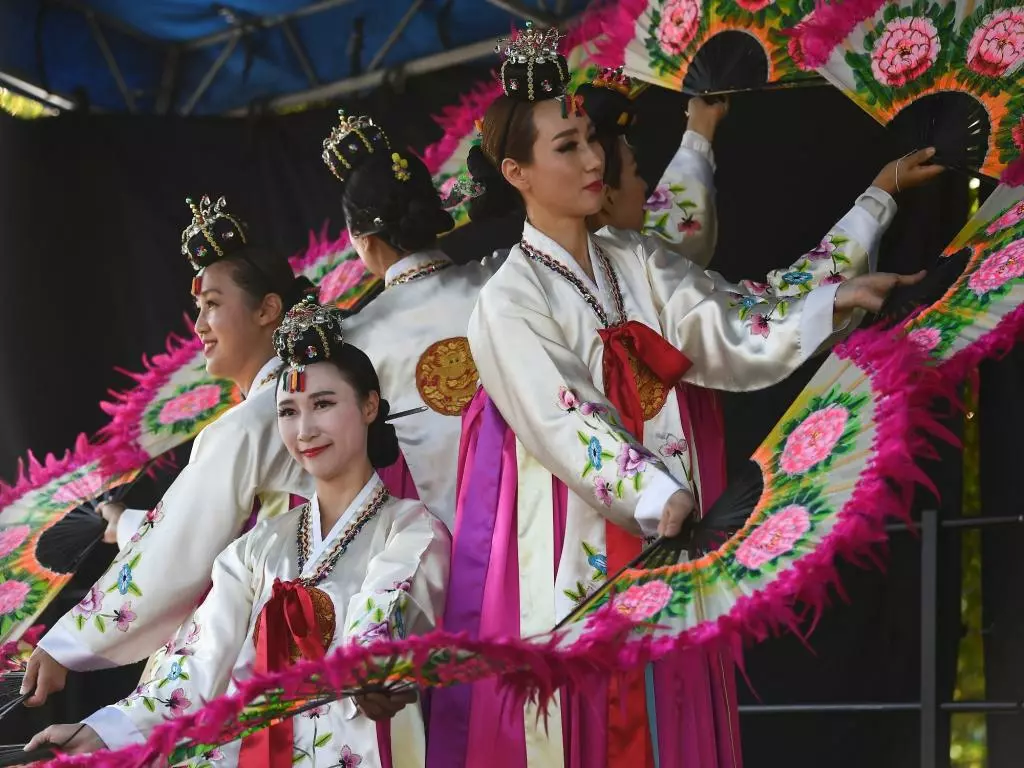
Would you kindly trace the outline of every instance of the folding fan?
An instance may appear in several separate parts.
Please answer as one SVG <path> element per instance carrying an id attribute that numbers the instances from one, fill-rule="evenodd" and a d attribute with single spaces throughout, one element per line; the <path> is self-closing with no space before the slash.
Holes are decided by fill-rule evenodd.
<path id="1" fill-rule="evenodd" d="M 18 640 L 63 587 L 92 547 L 101 541 L 107 524 L 95 510 L 95 500 L 115 500 L 151 465 L 125 471 L 111 467 L 108 456 L 101 448 L 87 443 L 83 435 L 74 450 L 59 460 L 49 455 L 42 465 L 30 456 L 29 470 L 14 487 L 0 487 L 0 644 Z"/>
<path id="2" fill-rule="evenodd" d="M 1024 183 L 1024 170 L 1019 161 L 1024 144 L 1024 5 L 1006 0 L 902 0 L 898 2 L 849 2 L 819 7 L 792 30 L 794 45 L 802 51 L 804 67 L 813 67 L 883 125 L 898 119 L 908 126 L 916 126 L 922 143 L 938 145 L 937 162 L 949 162 L 997 179 L 1016 161 L 1015 169 L 1003 177 L 1007 183 Z"/>
<path id="3" fill-rule="evenodd" d="M 815 8 L 812 0 L 626 0 L 618 4 L 618 11 L 605 26 L 606 39 L 600 44 L 599 63 L 611 67 L 623 65 L 627 75 L 675 90 L 696 95 L 758 89 L 772 84 L 776 87 L 790 87 L 808 79 L 808 73 L 797 66 L 790 53 L 790 39 L 785 32 Z"/>

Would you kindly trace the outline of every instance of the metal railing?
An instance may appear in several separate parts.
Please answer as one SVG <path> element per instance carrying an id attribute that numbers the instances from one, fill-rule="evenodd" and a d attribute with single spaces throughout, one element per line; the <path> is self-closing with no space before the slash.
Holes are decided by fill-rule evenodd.
<path id="1" fill-rule="evenodd" d="M 938 553 L 940 529 L 962 529 L 1019 524 L 1024 524 L 1024 515 L 958 518 L 940 521 L 938 510 L 927 510 L 922 513 L 921 523 L 889 525 L 886 529 L 891 532 L 919 531 L 921 543 L 921 585 L 920 608 L 921 627 L 920 648 L 920 699 L 915 702 L 855 703 L 764 705 L 746 705 L 738 707 L 741 715 L 781 714 L 786 715 L 830 713 L 861 713 L 920 712 L 919 736 L 921 768 L 936 768 L 939 750 L 950 746 L 939 744 L 939 717 L 941 713 L 1019 714 L 1024 711 L 1024 701 L 960 701 L 940 702 L 938 695 Z"/>

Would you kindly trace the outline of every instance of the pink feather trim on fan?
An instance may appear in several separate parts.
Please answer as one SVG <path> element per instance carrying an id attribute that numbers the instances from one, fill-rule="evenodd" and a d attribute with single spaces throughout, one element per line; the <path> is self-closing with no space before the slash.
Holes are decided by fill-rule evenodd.
<path id="1" fill-rule="evenodd" d="M 323 224 L 318 234 L 310 231 L 308 247 L 304 252 L 290 256 L 289 262 L 294 272 L 298 274 L 327 254 L 342 251 L 349 247 L 349 239 L 348 232 L 343 230 L 337 239 L 331 240 L 328 234 L 329 220 Z"/>
<path id="2" fill-rule="evenodd" d="M 59 458 L 47 453 L 41 463 L 30 450 L 27 455 L 27 459 L 19 459 L 18 464 L 17 479 L 10 485 L 0 481 L 0 510 L 27 493 L 42 487 L 53 480 L 104 457 L 104 453 L 98 445 L 90 442 L 87 436 L 83 433 L 76 438 L 74 447 Z"/>
<path id="3" fill-rule="evenodd" d="M 1001 183 L 1012 187 L 1024 185 L 1024 155 L 1011 163 L 1004 169 L 1000 179 Z"/>
<path id="4" fill-rule="evenodd" d="M 793 39 L 793 45 L 802 52 L 802 60 L 796 62 L 803 69 L 812 70 L 825 65 L 830 57 L 832 52 L 853 30 L 858 24 L 874 15 L 885 4 L 884 0 L 850 0 L 835 2 L 817 1 L 815 9 L 787 34 Z"/>
<path id="5" fill-rule="evenodd" d="M 623 0 L 614 6 L 609 8 L 602 19 L 602 32 L 605 38 L 598 46 L 595 58 L 600 66 L 617 67 L 623 64 L 627 48 L 634 38 L 636 21 L 649 5 L 648 0 Z"/>
<path id="6" fill-rule="evenodd" d="M 572 644 L 560 646 L 558 635 L 531 642 L 517 637 L 477 641 L 444 633 L 378 643 L 370 647 L 344 646 L 320 662 L 302 662 L 285 671 L 240 681 L 238 693 L 213 699 L 201 709 L 162 724 L 152 731 L 147 743 L 112 752 L 60 757 L 47 766 L 144 764 L 170 754 L 182 738 L 205 744 L 216 738 L 222 725 L 236 719 L 244 706 L 265 691 L 279 688 L 296 695 L 314 674 L 337 692 L 361 684 L 355 673 L 374 655 L 411 654 L 415 668 L 424 662 L 432 649 L 445 648 L 479 654 L 489 660 L 488 674 L 497 674 L 515 702 L 534 701 L 543 707 L 566 684 L 585 687 L 623 670 L 634 669 L 677 649 L 733 644 L 741 639 L 763 639 L 786 627 L 798 633 L 808 615 L 815 617 L 830 603 L 832 590 L 840 588 L 836 560 L 878 560 L 873 550 L 886 542 L 885 523 L 894 518 L 907 519 L 914 487 L 928 483 L 914 459 L 931 453 L 924 437 L 935 421 L 925 405 L 937 394 L 952 396 L 953 391 L 925 361 L 925 353 L 900 332 L 866 331 L 858 332 L 836 350 L 838 356 L 853 360 L 871 376 L 876 412 L 875 457 L 859 479 L 834 528 L 818 549 L 795 563 L 762 591 L 739 600 L 727 615 L 678 635 L 654 638 L 632 634 L 635 624 L 610 605 L 591 616 L 585 633 Z M 466 679 L 479 676 L 471 662 L 445 668 L 444 683 L 461 682 L 460 671 L 467 671 Z"/>

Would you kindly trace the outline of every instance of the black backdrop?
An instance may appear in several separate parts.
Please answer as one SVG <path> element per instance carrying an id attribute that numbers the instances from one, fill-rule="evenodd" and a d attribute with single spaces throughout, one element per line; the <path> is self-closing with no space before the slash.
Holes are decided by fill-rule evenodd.
<path id="1" fill-rule="evenodd" d="M 179 232 L 188 219 L 184 196 L 226 194 L 231 208 L 250 222 L 255 235 L 290 253 L 304 248 L 308 233 L 330 218 L 332 236 L 342 227 L 335 182 L 319 160 L 320 142 L 335 121 L 333 108 L 285 116 L 256 115 L 234 120 L 71 115 L 23 123 L 0 114 L 0 357 L 5 362 L 0 385 L 4 429 L 0 432 L 0 475 L 13 476 L 16 459 L 30 447 L 39 452 L 64 450 L 78 431 L 93 431 L 105 422 L 96 404 L 108 388 L 128 385 L 113 366 L 137 370 L 139 355 L 159 351 L 168 330 L 183 330 L 190 273 L 178 250 Z M 738 96 L 717 140 L 720 236 L 714 267 L 731 278 L 754 277 L 792 260 L 816 241 L 864 189 L 884 162 L 901 152 L 873 122 L 835 90 L 819 88 Z M 750 650 L 747 667 L 755 692 L 764 703 L 872 700 L 911 701 L 917 697 L 917 543 L 894 539 L 888 574 L 843 569 L 852 604 L 833 607 L 812 637 L 813 652 L 791 637 Z M 917 761 L 916 715 L 806 716 L 755 715 L 743 719 L 745 759 L 748 766 L 909 766 Z M 966 180 L 951 175 L 929 188 L 903 195 L 900 215 L 884 241 L 881 269 L 911 271 L 928 264 L 966 219 Z M 344 104 L 350 112 L 371 112 L 399 144 L 422 148 L 441 134 L 429 116 L 486 73 L 466 67 L 410 82 L 402 93 L 384 89 Z M 769 391 L 726 398 L 730 465 L 742 463 L 813 372 L 809 368 Z M 124 671 L 73 677 L 68 692 L 43 711 L 10 718 L 3 729 L 14 741 L 47 722 L 79 716 L 133 686 L 138 673 Z M 682 130 L 682 99 L 653 88 L 646 93 L 642 170 L 655 179 L 677 146 Z M 951 539 L 943 547 L 944 690 L 949 690 L 958 633 L 959 545 Z M 457 260 L 478 257 L 517 239 L 517 221 L 501 227 L 468 227 L 449 237 L 446 246 Z M 1004 413 L 1003 402 L 1019 390 L 1021 365 L 1010 362 L 999 367 L 998 387 L 986 387 L 983 413 Z M 947 495 L 944 514 L 958 514 L 959 466 L 957 451 L 949 451 L 935 474 Z M 1009 499 L 1009 465 L 986 474 L 986 510 L 1004 509 Z M 53 609 L 63 612 L 114 553 L 99 551 Z M 986 609 L 1008 621 L 1013 601 L 986 584 Z M 152 505 L 169 477 L 136 487 L 129 502 Z M 1007 630 L 993 651 L 1007 670 L 1013 663 Z M 990 430 L 985 455 L 1008 455 Z M 1007 538 L 990 541 L 993 553 L 1008 561 Z"/>

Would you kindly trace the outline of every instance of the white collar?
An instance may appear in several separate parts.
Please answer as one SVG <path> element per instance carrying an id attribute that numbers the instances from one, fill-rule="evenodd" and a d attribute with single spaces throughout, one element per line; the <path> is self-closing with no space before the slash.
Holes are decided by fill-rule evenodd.
<path id="1" fill-rule="evenodd" d="M 255 394 L 273 383 L 276 377 L 270 375 L 283 365 L 280 359 L 276 355 L 265 363 L 257 373 L 255 377 L 248 393 L 243 403 L 248 401 Z"/>
<path id="2" fill-rule="evenodd" d="M 611 289 L 600 265 L 596 251 L 597 245 L 594 238 L 588 235 L 588 248 L 591 264 L 596 280 L 590 278 L 568 251 L 551 238 L 527 221 L 524 224 L 522 240 L 556 261 L 575 275 L 598 299 L 611 319 L 615 321 L 614 308 L 610 306 Z"/>
<path id="3" fill-rule="evenodd" d="M 404 273 L 424 268 L 428 265 L 441 262 L 450 264 L 451 260 L 444 252 L 435 249 L 406 255 L 390 266 L 387 270 L 385 276 L 385 286 L 389 287 Z"/>
<path id="4" fill-rule="evenodd" d="M 348 527 L 352 520 L 365 504 L 381 483 L 375 471 L 362 489 L 328 533 L 326 540 L 322 536 L 320 518 L 320 510 L 318 497 L 315 493 L 310 502 L 310 521 L 311 551 L 307 560 L 306 567 L 307 571 L 314 567 L 321 556 L 326 550 Z"/>

